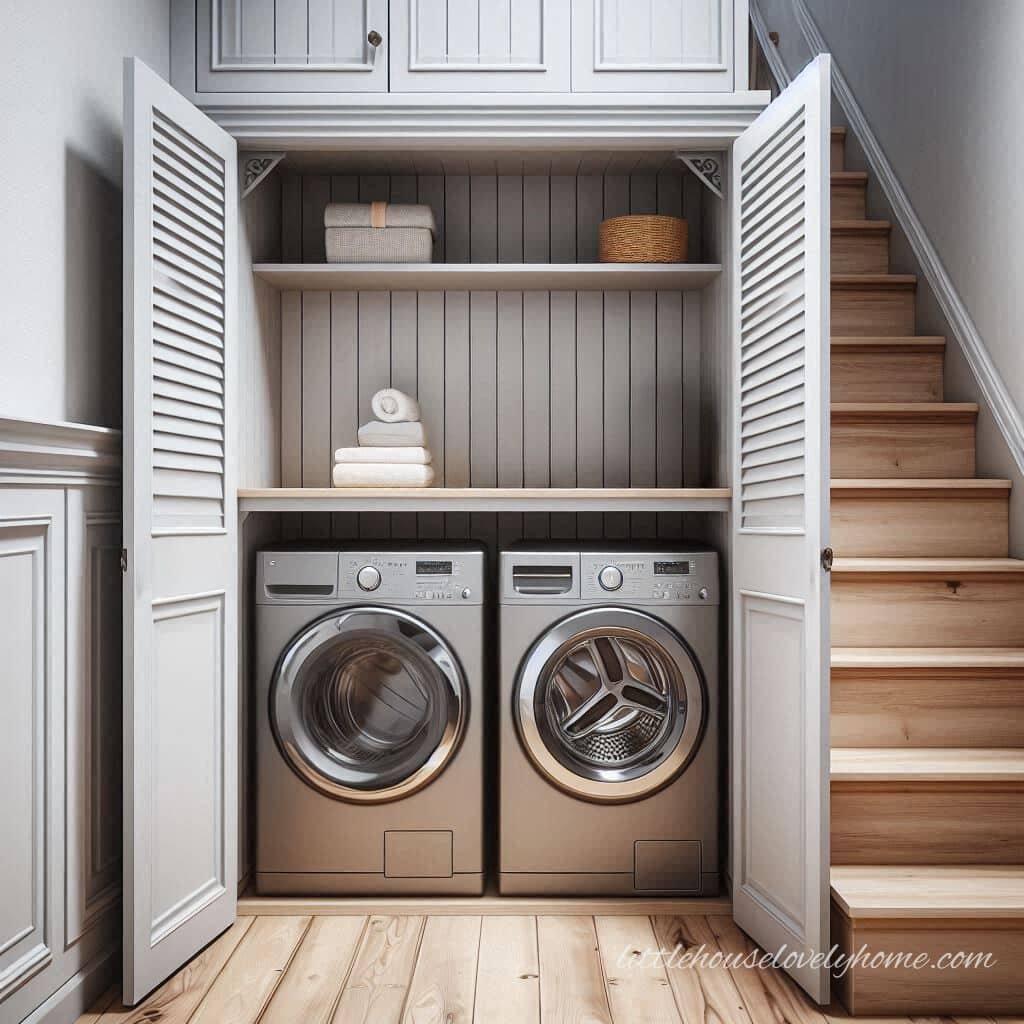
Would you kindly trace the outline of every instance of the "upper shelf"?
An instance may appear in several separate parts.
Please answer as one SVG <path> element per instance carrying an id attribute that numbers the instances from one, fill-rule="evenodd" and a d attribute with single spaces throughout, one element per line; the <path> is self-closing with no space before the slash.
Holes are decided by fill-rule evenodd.
<path id="1" fill-rule="evenodd" d="M 253 271 L 257 277 L 280 289 L 341 291 L 346 290 L 379 291 L 420 290 L 541 290 L 545 291 L 664 290 L 693 290 L 703 288 L 721 274 L 720 264 L 375 264 L 254 264 Z"/>

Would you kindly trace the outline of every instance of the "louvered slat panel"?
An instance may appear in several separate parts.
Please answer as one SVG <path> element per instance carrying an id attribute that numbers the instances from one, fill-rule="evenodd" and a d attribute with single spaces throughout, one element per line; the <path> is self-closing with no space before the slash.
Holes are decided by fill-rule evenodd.
<path id="1" fill-rule="evenodd" d="M 152 366 L 154 531 L 220 529 L 224 527 L 224 322 L 225 180 L 221 161 L 196 140 L 156 115 L 154 120 L 152 292 L 153 356 Z"/>
<path id="2" fill-rule="evenodd" d="M 740 377 L 740 490 L 743 529 L 796 529 L 804 524 L 805 425 L 804 282 L 804 120 L 802 111 L 742 165 L 743 192 L 739 230 L 743 264 L 740 301 L 741 358 Z"/>

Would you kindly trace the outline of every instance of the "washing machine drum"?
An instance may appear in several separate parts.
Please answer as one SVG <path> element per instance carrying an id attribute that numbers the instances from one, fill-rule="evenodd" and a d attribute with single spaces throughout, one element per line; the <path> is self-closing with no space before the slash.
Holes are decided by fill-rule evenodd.
<path id="1" fill-rule="evenodd" d="M 663 787 L 683 770 L 699 748 L 706 715 L 706 688 L 699 664 L 686 642 L 662 621 L 640 611 L 617 608 L 593 608 L 564 618 L 541 637 L 521 664 L 514 709 L 521 740 L 533 763 L 549 780 L 571 794 L 596 801 L 619 802 L 638 799 Z"/>
<path id="2" fill-rule="evenodd" d="M 294 770 L 313 787 L 332 797 L 357 802 L 384 802 L 409 795 L 436 778 L 449 762 L 460 740 L 468 712 L 468 692 L 458 660 L 440 635 L 424 622 L 395 608 L 360 608 L 339 611 L 311 625 L 295 638 L 279 660 L 270 692 L 271 723 L 281 751 Z"/>

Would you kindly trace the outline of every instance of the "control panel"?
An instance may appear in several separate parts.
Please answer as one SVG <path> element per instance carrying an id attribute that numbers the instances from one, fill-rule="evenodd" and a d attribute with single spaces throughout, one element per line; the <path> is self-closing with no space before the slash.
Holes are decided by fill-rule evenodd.
<path id="1" fill-rule="evenodd" d="M 580 562 L 580 597 L 581 601 L 616 600 L 634 603 L 717 604 L 719 599 L 717 555 L 709 551 L 683 552 L 610 552 L 582 552 Z"/>

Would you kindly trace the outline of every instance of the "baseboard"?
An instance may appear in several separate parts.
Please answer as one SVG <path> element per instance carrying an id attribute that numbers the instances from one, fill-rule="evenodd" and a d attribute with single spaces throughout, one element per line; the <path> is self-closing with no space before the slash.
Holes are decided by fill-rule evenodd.
<path id="1" fill-rule="evenodd" d="M 23 1020 L 22 1024 L 74 1024 L 109 988 L 118 977 L 120 965 L 120 949 L 115 948 L 106 950 L 87 964 L 27 1017 Z"/>
<path id="2" fill-rule="evenodd" d="M 950 332 L 959 345 L 978 386 L 983 402 L 988 408 L 1018 470 L 1024 474 L 1024 421 L 975 324 L 896 174 L 868 122 L 840 68 L 833 58 L 832 65 L 833 95 L 846 116 L 850 132 L 856 137 L 874 177 L 889 203 L 895 219 L 902 230 L 949 326 Z M 805 42 L 812 54 L 830 51 L 804 0 L 792 0 L 794 16 Z M 756 0 L 751 0 L 751 16 L 758 38 L 765 24 Z M 776 74 L 776 61 L 769 60 L 769 65 Z M 782 67 L 782 73 L 788 76 L 787 69 Z"/>

